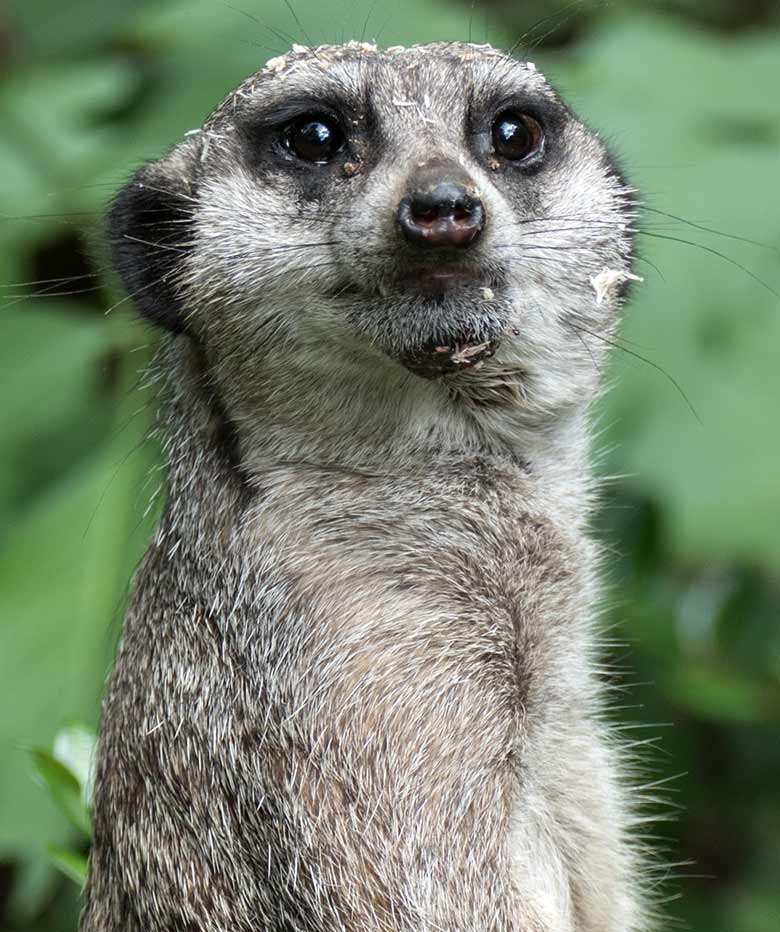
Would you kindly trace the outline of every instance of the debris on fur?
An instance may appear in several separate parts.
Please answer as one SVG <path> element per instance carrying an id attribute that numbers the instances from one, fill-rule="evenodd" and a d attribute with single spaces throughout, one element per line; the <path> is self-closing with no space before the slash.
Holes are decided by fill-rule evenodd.
<path id="1" fill-rule="evenodd" d="M 279 74 L 283 72 L 294 63 L 294 57 L 311 54 L 315 55 L 320 61 L 324 56 L 329 61 L 338 60 L 344 56 L 344 52 L 357 50 L 368 53 L 377 52 L 379 48 L 373 43 L 353 40 L 339 47 L 325 46 L 310 47 L 296 43 L 292 45 L 291 51 L 268 60 L 262 70 L 266 73 Z"/>
<path id="2" fill-rule="evenodd" d="M 476 364 L 473 357 L 483 358 L 490 346 L 490 342 L 485 342 L 480 344 L 459 346 L 456 343 L 455 350 L 451 355 L 451 360 L 458 365 L 471 365 Z"/>
<path id="3" fill-rule="evenodd" d="M 262 71 L 276 74 L 283 71 L 288 66 L 288 60 L 286 55 L 281 55 L 268 60 L 265 65 Z"/>
<path id="4" fill-rule="evenodd" d="M 478 369 L 484 361 L 494 355 L 498 346 L 498 341 L 482 341 L 478 342 L 462 339 L 447 343 L 435 343 L 420 348 L 416 353 L 408 355 L 402 361 L 405 366 L 423 378 L 433 379 L 460 371 Z"/>
<path id="5" fill-rule="evenodd" d="M 605 300 L 614 297 L 620 285 L 627 281 L 643 282 L 643 278 L 625 270 L 611 269 L 606 267 L 597 275 L 591 276 L 589 280 L 596 294 L 596 302 L 597 306 L 601 306 Z"/>
<path id="6" fill-rule="evenodd" d="M 449 360 L 456 365 L 474 365 L 493 352 L 486 352 L 491 349 L 491 344 L 489 341 L 476 344 L 465 343 L 463 344 L 455 342 L 454 346 L 442 345 L 435 346 L 435 352 L 438 354 L 449 354 Z"/>

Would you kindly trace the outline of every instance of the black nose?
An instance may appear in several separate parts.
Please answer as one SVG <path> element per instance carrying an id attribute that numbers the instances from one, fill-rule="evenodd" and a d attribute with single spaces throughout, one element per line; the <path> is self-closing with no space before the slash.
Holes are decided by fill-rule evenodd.
<path id="1" fill-rule="evenodd" d="M 485 224 L 485 212 L 481 200 L 462 185 L 451 181 L 441 181 L 409 195 L 401 200 L 397 215 L 399 226 L 405 238 L 414 245 L 429 247 L 467 248 L 480 236 Z"/>

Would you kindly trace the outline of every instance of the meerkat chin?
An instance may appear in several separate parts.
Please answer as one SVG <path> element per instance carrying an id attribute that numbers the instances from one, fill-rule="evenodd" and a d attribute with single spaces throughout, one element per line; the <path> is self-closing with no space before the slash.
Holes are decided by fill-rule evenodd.
<path id="1" fill-rule="evenodd" d="M 81 932 L 476 932 L 644 932 L 650 928 L 622 756 L 604 722 L 596 649 L 596 549 L 585 533 L 592 504 L 587 417 L 632 269 L 633 196 L 601 141 L 579 121 L 536 67 L 483 45 L 452 43 L 387 49 L 351 44 L 293 49 L 248 78 L 168 154 L 142 168 L 116 198 L 110 219 L 115 265 L 140 313 L 170 332 L 158 364 L 168 387 L 164 430 L 169 468 L 168 507 L 138 573 L 104 707 L 94 799 L 94 838 Z"/>

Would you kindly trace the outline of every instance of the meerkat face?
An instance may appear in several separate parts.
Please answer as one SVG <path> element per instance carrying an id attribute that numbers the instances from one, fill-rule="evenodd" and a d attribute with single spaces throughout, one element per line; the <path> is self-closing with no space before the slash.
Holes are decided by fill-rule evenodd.
<path id="1" fill-rule="evenodd" d="M 241 84 L 197 131 L 165 158 L 142 169 L 118 198 L 112 214 L 116 262 L 128 288 L 143 312 L 174 330 L 186 330 L 207 346 L 266 355 L 279 346 L 318 346 L 330 355 L 342 351 L 372 367 L 391 365 L 454 385 L 467 396 L 486 384 L 511 388 L 490 396 L 549 410 L 577 401 L 592 390 L 624 286 L 631 276 L 631 197 L 601 141 L 583 127 L 530 62 L 515 61 L 487 46 L 445 44 L 381 51 L 362 43 L 293 50 Z"/>

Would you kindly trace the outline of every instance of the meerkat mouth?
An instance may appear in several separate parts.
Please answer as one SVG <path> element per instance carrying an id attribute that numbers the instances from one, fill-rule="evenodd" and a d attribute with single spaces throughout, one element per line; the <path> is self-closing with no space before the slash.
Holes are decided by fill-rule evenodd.
<path id="1" fill-rule="evenodd" d="M 436 262 L 410 262 L 368 280 L 356 281 L 350 277 L 332 291 L 332 298 L 344 300 L 347 320 L 354 330 L 418 376 L 427 379 L 436 379 L 480 369 L 497 351 L 507 323 L 508 300 L 503 279 L 476 264 L 444 260 Z"/>
<path id="2" fill-rule="evenodd" d="M 402 272 L 368 282 L 346 281 L 332 292 L 332 297 L 346 301 L 346 319 L 356 331 L 416 375 L 426 379 L 436 379 L 478 369 L 497 352 L 506 324 L 506 300 L 500 283 L 487 276 L 483 270 L 441 263 L 436 265 L 407 265 Z"/>
<path id="3" fill-rule="evenodd" d="M 345 279 L 328 292 L 330 298 L 388 298 L 401 297 L 405 299 L 462 299 L 468 301 L 486 302 L 494 300 L 501 285 L 482 271 L 444 265 L 406 268 L 402 273 L 386 278 L 382 277 L 370 282 L 358 282 L 352 279 Z"/>
<path id="4" fill-rule="evenodd" d="M 433 267 L 414 269 L 402 276 L 398 281 L 398 285 L 401 290 L 427 296 L 441 296 L 470 287 L 483 287 L 481 276 L 464 269 L 437 266 Z"/>

